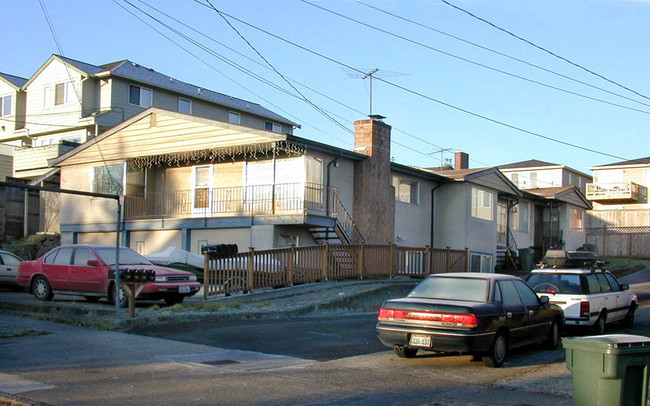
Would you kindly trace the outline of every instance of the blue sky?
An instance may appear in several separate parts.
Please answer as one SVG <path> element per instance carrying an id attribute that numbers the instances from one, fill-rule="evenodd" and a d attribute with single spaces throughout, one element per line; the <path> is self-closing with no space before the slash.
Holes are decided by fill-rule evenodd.
<path id="1" fill-rule="evenodd" d="M 378 69 L 373 85 L 372 113 L 386 116 L 386 122 L 393 126 L 391 154 L 398 163 L 423 167 L 438 166 L 460 149 L 470 155 L 470 167 L 485 167 L 532 159 L 564 164 L 591 175 L 589 167 L 650 155 L 650 101 L 547 54 L 437 0 L 273 0 L 211 0 L 217 9 L 327 58 L 320 57 L 235 20 L 229 20 L 255 51 L 213 10 L 200 4 L 208 0 L 129 0 L 200 43 L 211 52 L 195 46 L 147 17 L 122 0 L 43 0 L 61 47 L 59 51 L 38 0 L 21 1 L 1 0 L 4 18 L 0 31 L 4 40 L 0 71 L 29 78 L 53 52 L 96 65 L 127 59 L 184 81 L 258 103 L 302 125 L 294 134 L 351 150 L 353 122 L 369 114 L 369 79 L 362 80 L 359 73 Z M 588 0 L 447 0 L 453 4 L 650 98 L 650 41 L 650 1 Z M 511 60 L 451 37 L 451 35 L 555 72 L 551 73 Z M 257 52 L 298 89 L 302 95 L 331 118 L 317 111 L 261 59 Z M 144 19 L 185 49 L 159 34 L 123 9 L 120 5 Z M 233 62 L 276 86 L 269 86 L 223 61 Z M 201 33 L 199 34 L 147 7 L 146 2 Z M 323 7 L 367 25 L 362 25 L 313 6 Z M 409 23 L 367 5 L 418 23 Z M 594 151 L 571 147 L 567 144 L 581 146 Z"/>

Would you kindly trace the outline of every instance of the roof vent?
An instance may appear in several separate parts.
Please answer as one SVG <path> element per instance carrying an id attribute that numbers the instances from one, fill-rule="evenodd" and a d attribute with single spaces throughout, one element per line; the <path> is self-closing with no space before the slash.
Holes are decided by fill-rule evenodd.
<path id="1" fill-rule="evenodd" d="M 197 88 L 197 93 L 200 94 L 201 94 L 202 88 L 198 87 L 200 88 Z"/>
<path id="2" fill-rule="evenodd" d="M 137 67 L 138 66 L 135 62 L 131 62 L 132 66 Z"/>
<path id="3" fill-rule="evenodd" d="M 173 78 L 171 77 L 169 77 L 169 81 L 172 82 L 173 82 Z"/>
<path id="4" fill-rule="evenodd" d="M 154 71 L 154 69 L 152 68 L 145 68 L 150 71 Z"/>

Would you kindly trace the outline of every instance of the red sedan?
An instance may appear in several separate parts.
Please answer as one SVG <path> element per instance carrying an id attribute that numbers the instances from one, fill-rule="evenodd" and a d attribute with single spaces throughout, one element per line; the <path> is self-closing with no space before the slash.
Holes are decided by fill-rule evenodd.
<path id="1" fill-rule="evenodd" d="M 24 261 L 20 264 L 16 281 L 18 285 L 29 289 L 37 299 L 48 301 L 56 294 L 78 295 L 83 296 L 89 301 L 97 301 L 104 296 L 114 304 L 116 294 L 113 272 L 115 268 L 116 246 L 86 245 L 63 245 L 53 249 L 34 261 Z M 138 299 L 163 300 L 169 305 L 180 303 L 187 297 L 197 293 L 201 287 L 193 273 L 154 265 L 144 257 L 129 248 L 119 247 L 119 270 L 140 269 L 155 272 L 155 280 L 146 284 L 138 296 Z M 125 306 L 127 302 L 126 296 L 120 291 L 120 303 Z"/>

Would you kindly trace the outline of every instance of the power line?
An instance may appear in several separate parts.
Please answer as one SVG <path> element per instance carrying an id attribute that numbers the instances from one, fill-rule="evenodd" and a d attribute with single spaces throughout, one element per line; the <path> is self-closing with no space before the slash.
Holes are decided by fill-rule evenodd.
<path id="1" fill-rule="evenodd" d="M 505 33 L 536 48 L 588 73 L 595 76 L 645 99 L 650 100 L 650 98 L 638 92 L 619 83 L 593 71 L 585 67 L 555 53 L 530 41 L 494 24 L 487 20 L 477 16 L 470 12 L 457 6 L 452 4 L 445 0 L 440 0 L 445 4 L 491 26 L 492 27 Z"/>
<path id="2" fill-rule="evenodd" d="M 442 101 L 415 91 L 381 78 L 376 79 L 394 87 L 425 99 L 489 122 L 520 132 L 574 148 L 601 155 L 623 160 L 628 159 L 611 154 L 563 141 L 515 126 L 471 111 Z M 321 58 L 359 73 L 363 74 L 364 72 L 347 64 L 286 39 L 222 11 L 222 13 L 232 19 L 270 36 Z M 197 0 L 193 0 L 197 3 L 207 7 L 206 5 Z"/>
<path id="3" fill-rule="evenodd" d="M 250 48 L 290 86 L 301 96 L 304 101 L 321 114 L 344 130 L 352 133 L 352 131 L 344 125 L 336 120 L 323 110 L 312 102 L 305 96 L 288 80 L 273 65 L 241 34 L 219 10 L 214 7 L 210 0 L 206 0 L 212 9 L 219 14 L 219 15 L 230 27 Z"/>
<path id="4" fill-rule="evenodd" d="M 460 37 L 426 25 L 382 9 L 378 7 L 365 3 L 360 0 L 353 0 L 362 5 L 401 20 L 418 26 L 445 36 L 486 51 L 503 57 L 557 76 L 583 85 L 609 94 L 623 99 L 649 107 L 650 107 L 650 104 L 645 103 L 618 93 L 608 90 L 569 76 L 521 59 L 479 44 Z"/>
<path id="5" fill-rule="evenodd" d="M 385 34 L 427 49 L 444 55 L 485 69 L 524 81 L 564 93 L 605 104 L 645 114 L 650 115 L 650 111 L 646 111 L 622 105 L 561 88 L 519 75 L 478 62 L 451 53 L 391 32 L 334 11 L 318 5 L 311 3 L 306 0 L 299 0 L 302 2 L 311 6 L 358 24 Z"/>

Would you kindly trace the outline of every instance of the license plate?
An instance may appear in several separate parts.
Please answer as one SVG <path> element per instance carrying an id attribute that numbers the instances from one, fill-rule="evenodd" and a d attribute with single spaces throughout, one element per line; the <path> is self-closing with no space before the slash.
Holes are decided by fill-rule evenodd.
<path id="1" fill-rule="evenodd" d="M 410 338 L 409 345 L 415 347 L 431 347 L 432 345 L 432 340 L 431 336 L 426 335 L 422 335 L 412 334 Z"/>
<path id="2" fill-rule="evenodd" d="M 190 286 L 179 286 L 179 293 L 189 293 L 190 291 Z"/>

